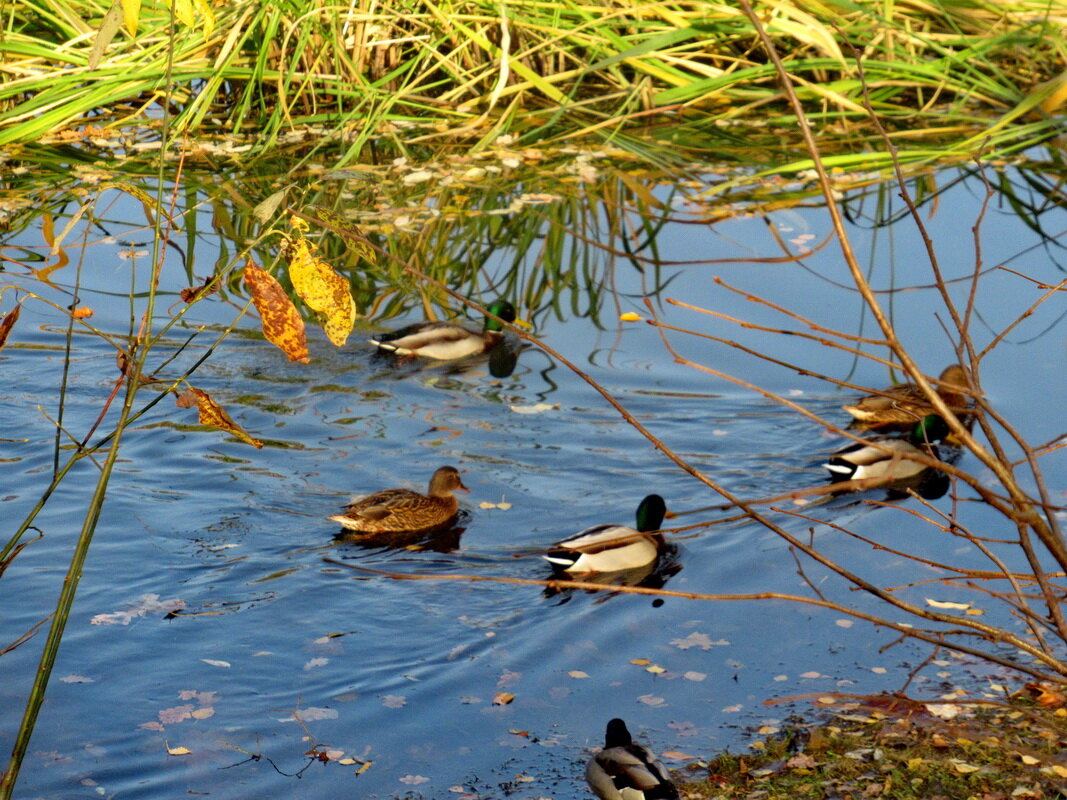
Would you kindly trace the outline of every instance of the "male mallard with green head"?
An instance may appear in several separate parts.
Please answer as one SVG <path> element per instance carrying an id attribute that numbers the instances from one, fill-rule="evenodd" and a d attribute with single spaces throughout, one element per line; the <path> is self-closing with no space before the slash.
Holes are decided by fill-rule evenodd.
<path id="1" fill-rule="evenodd" d="M 636 529 L 616 524 L 603 524 L 588 528 L 573 536 L 556 543 L 545 557 L 556 570 L 571 573 L 613 572 L 641 567 L 655 560 L 664 544 L 663 537 L 656 532 L 661 526 L 666 513 L 665 502 L 661 496 L 653 494 L 643 498 L 636 512 Z"/>
<path id="2" fill-rule="evenodd" d="M 835 452 L 824 466 L 830 473 L 834 481 L 873 479 L 886 483 L 910 478 L 927 469 L 926 465 L 915 460 L 915 456 L 941 459 L 935 442 L 942 440 L 949 432 L 948 426 L 940 416 L 930 414 L 924 417 L 913 429 L 908 437 L 879 436 L 860 442 L 855 442 Z"/>
<path id="3" fill-rule="evenodd" d="M 910 430 L 927 415 L 937 413 L 917 384 L 907 383 L 888 388 L 878 394 L 865 396 L 852 404 L 842 407 L 865 427 L 899 430 Z M 938 379 L 939 383 L 934 387 L 947 406 L 965 421 L 969 416 L 967 392 L 972 388 L 968 370 L 960 364 L 952 364 L 944 369 Z"/>
<path id="4" fill-rule="evenodd" d="M 667 771 L 648 748 L 634 742 L 623 720 L 616 718 L 608 722 L 604 748 L 587 763 L 586 780 L 593 792 L 602 800 L 675 800 L 680 796 Z"/>
<path id="5" fill-rule="evenodd" d="M 453 493 L 457 490 L 467 491 L 456 468 L 444 465 L 435 471 L 430 481 L 428 493 L 424 495 L 410 489 L 400 488 L 386 489 L 353 501 L 344 509 L 343 513 L 328 517 L 350 531 L 367 534 L 433 531 L 444 528 L 456 520 L 458 512 L 458 503 Z"/>
<path id="6" fill-rule="evenodd" d="M 423 322 L 375 337 L 371 340 L 380 350 L 404 356 L 411 355 L 440 360 L 454 360 L 484 353 L 503 340 L 503 326 L 500 319 L 512 324 L 516 319 L 516 310 L 508 300 L 498 299 L 486 308 L 491 314 L 486 315 L 482 331 L 476 331 L 454 322 Z"/>

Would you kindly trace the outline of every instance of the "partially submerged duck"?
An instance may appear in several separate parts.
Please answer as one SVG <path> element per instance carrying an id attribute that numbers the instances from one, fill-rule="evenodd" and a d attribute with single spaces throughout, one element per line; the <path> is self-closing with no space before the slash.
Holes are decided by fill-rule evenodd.
<path id="1" fill-rule="evenodd" d="M 910 430 L 926 416 L 937 413 L 926 396 L 916 384 L 906 383 L 885 390 L 878 394 L 865 396 L 852 404 L 842 407 L 865 427 L 904 430 Z M 971 388 L 970 374 L 961 364 L 952 364 L 944 369 L 938 379 L 940 383 L 934 387 L 944 402 L 956 414 L 965 420 L 969 415 L 967 391 Z"/>
<path id="2" fill-rule="evenodd" d="M 458 470 L 451 466 L 443 466 L 436 470 L 431 478 L 427 495 L 405 488 L 388 489 L 354 500 L 339 514 L 328 517 L 348 530 L 366 534 L 413 532 L 427 532 L 446 528 L 457 519 L 458 503 L 453 493 L 457 490 L 468 491 L 462 482 Z"/>
<path id="3" fill-rule="evenodd" d="M 653 494 L 644 498 L 638 506 L 636 514 L 636 529 L 616 524 L 603 524 L 586 529 L 575 535 L 556 543 L 545 557 L 556 570 L 571 573 L 611 572 L 638 568 L 654 561 L 664 545 L 663 537 L 656 532 L 661 526 L 666 513 L 665 502 L 661 496 Z"/>
<path id="4" fill-rule="evenodd" d="M 404 356 L 417 356 L 440 360 L 452 360 L 485 353 L 503 340 L 503 326 L 500 319 L 512 324 L 516 319 L 516 310 L 508 300 L 498 299 L 486 308 L 492 316 L 486 315 L 482 331 L 476 331 L 454 322 L 423 322 L 375 337 L 370 341 L 382 351 Z"/>
<path id="5" fill-rule="evenodd" d="M 673 800 L 679 796 L 668 772 L 649 749 L 639 744 L 635 744 L 623 720 L 616 718 L 608 722 L 604 748 L 589 760 L 586 770 L 586 781 L 594 793 L 602 800 Z"/>
<path id="6" fill-rule="evenodd" d="M 835 452 L 823 466 L 830 472 L 834 481 L 874 479 L 880 482 L 891 482 L 903 480 L 918 475 L 929 468 L 914 457 L 940 458 L 936 443 L 949 434 L 948 426 L 940 416 L 931 414 L 924 416 L 907 437 L 878 436 L 861 442 L 855 442 Z"/>

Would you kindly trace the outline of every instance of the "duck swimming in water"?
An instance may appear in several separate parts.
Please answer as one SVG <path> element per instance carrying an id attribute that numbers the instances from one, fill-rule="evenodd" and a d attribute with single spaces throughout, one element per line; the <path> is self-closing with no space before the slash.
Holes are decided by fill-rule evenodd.
<path id="1" fill-rule="evenodd" d="M 426 495 L 404 488 L 387 489 L 355 500 L 345 507 L 343 513 L 328 517 L 348 530 L 365 534 L 412 532 L 428 532 L 445 528 L 457 519 L 458 503 L 453 493 L 457 490 L 468 491 L 463 484 L 457 469 L 451 466 L 442 466 L 434 472 Z"/>
<path id="2" fill-rule="evenodd" d="M 508 300 L 498 299 L 486 308 L 492 316 L 486 315 L 482 331 L 476 331 L 454 322 L 421 322 L 374 338 L 370 341 L 382 351 L 403 356 L 416 356 L 439 360 L 454 360 L 485 353 L 503 340 L 503 326 L 500 319 L 512 324 L 516 319 L 516 310 Z"/>

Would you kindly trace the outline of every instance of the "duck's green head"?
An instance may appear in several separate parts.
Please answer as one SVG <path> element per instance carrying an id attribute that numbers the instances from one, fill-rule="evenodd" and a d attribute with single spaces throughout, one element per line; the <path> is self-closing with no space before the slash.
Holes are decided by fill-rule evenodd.
<path id="1" fill-rule="evenodd" d="M 636 514 L 637 530 L 642 532 L 658 530 L 662 525 L 666 512 L 665 502 L 661 496 L 652 494 L 645 497 L 638 506 Z"/>
<path id="2" fill-rule="evenodd" d="M 516 319 L 517 315 L 514 307 L 511 303 L 504 299 L 498 299 L 488 306 L 487 309 L 491 314 L 509 323 L 513 323 Z M 503 330 L 503 326 L 500 321 L 491 316 L 486 316 L 484 327 L 485 332 L 492 331 L 499 332 Z"/>
<path id="3" fill-rule="evenodd" d="M 950 430 L 947 424 L 941 416 L 934 414 L 927 415 L 916 424 L 911 435 L 912 441 L 917 444 L 940 441 L 949 435 Z"/>

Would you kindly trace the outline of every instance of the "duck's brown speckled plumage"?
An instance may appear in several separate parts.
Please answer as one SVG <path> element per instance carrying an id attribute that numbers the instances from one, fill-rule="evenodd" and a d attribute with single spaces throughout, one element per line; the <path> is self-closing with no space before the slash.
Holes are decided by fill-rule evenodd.
<path id="1" fill-rule="evenodd" d="M 885 389 L 879 394 L 865 396 L 852 404 L 842 407 L 865 427 L 892 430 L 910 430 L 927 415 L 938 413 L 927 398 L 916 384 L 908 383 Z M 966 423 L 970 418 L 967 392 L 972 388 L 969 373 L 962 365 L 952 364 L 944 369 L 939 377 L 940 384 L 934 387 L 948 407 Z"/>
<path id="2" fill-rule="evenodd" d="M 428 531 L 444 528 L 454 521 L 458 513 L 458 504 L 453 492 L 457 490 L 467 491 L 457 470 L 450 466 L 444 466 L 435 471 L 430 481 L 428 493 L 424 495 L 410 489 L 400 488 L 387 489 L 356 500 L 349 504 L 341 514 L 330 516 L 330 520 L 337 522 L 349 531 L 368 534 Z"/>

